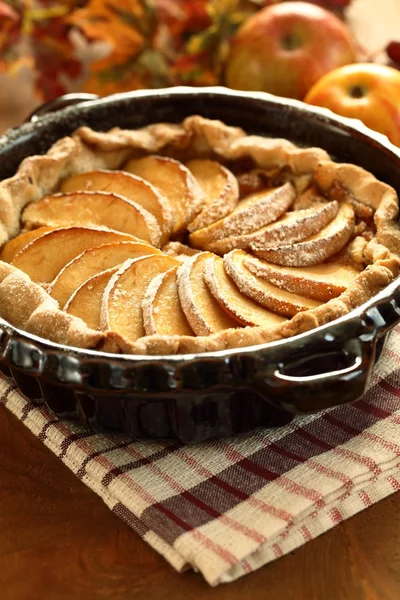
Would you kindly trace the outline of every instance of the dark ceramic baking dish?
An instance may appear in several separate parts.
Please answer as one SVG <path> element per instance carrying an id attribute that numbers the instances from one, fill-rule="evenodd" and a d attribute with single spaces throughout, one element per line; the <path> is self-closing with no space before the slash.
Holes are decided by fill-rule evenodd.
<path id="1" fill-rule="evenodd" d="M 124 432 L 135 438 L 177 438 L 186 444 L 213 438 L 247 433 L 261 427 L 279 426 L 289 422 L 295 414 L 306 414 L 356 400 L 364 393 L 387 334 L 400 319 L 400 279 L 396 281 L 367 303 L 335 322 L 290 339 L 249 348 L 194 355 L 168 356 L 142 356 L 112 355 L 60 346 L 18 330 L 0 318 L 0 367 L 5 376 L 12 377 L 20 391 L 33 401 L 43 401 L 58 417 L 79 420 L 97 431 Z M 0 139 L 0 179 L 11 176 L 25 156 L 46 152 L 52 143 L 84 124 L 103 131 L 115 126 L 136 128 L 159 121 L 178 122 L 190 114 L 198 114 L 242 127 L 250 133 L 287 138 L 301 146 L 321 146 L 339 161 L 357 163 L 400 191 L 400 152 L 384 138 L 355 122 L 337 117 L 327 111 L 260 93 L 239 93 L 220 88 L 174 88 L 166 90 L 136 92 L 90 101 L 54 112 L 9 132 Z M 81 99 L 73 97 L 61 100 L 63 106 Z M 59 107 L 53 105 L 41 110 L 41 114 Z"/>

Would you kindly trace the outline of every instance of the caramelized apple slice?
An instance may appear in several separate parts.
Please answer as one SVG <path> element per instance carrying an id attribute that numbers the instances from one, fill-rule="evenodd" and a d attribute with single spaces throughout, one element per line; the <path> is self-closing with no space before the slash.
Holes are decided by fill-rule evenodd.
<path id="1" fill-rule="evenodd" d="M 189 238 L 192 245 L 198 248 L 208 248 L 211 243 L 233 235 L 244 235 L 259 229 L 264 226 L 276 220 L 289 208 L 295 197 L 295 191 L 293 185 L 288 183 L 280 187 L 257 192 L 246 198 L 240 202 L 230 215 L 212 224 L 205 228 L 197 230 L 191 234 Z"/>
<path id="2" fill-rule="evenodd" d="M 205 159 L 194 159 L 187 162 L 186 165 L 192 173 L 200 185 L 204 193 L 206 205 L 200 213 L 188 226 L 188 230 L 192 232 L 198 229 L 203 228 L 231 213 L 237 204 L 239 199 L 239 191 L 238 182 L 232 172 L 218 162 Z"/>
<path id="3" fill-rule="evenodd" d="M 159 255 L 146 256 L 126 261 L 112 277 L 104 293 L 101 311 L 101 328 L 113 331 L 129 341 L 134 341 L 145 335 L 142 308 L 142 302 L 151 280 L 159 274 L 179 265 L 179 262 L 171 257 Z"/>
<path id="4" fill-rule="evenodd" d="M 156 187 L 168 200 L 173 210 L 173 225 L 172 229 L 173 233 L 183 230 L 195 217 L 202 209 L 204 202 L 204 195 L 198 183 L 187 167 L 178 161 L 171 158 L 154 155 L 138 159 L 132 159 L 125 165 L 124 170 L 142 178 Z"/>
<path id="5" fill-rule="evenodd" d="M 84 250 L 107 243 L 119 241 L 138 241 L 132 236 L 119 232 L 103 229 L 79 227 L 71 227 L 52 230 L 35 239 L 26 246 L 14 257 L 12 264 L 26 273 L 34 282 L 47 283 L 53 281 L 63 267 Z"/>
<path id="6" fill-rule="evenodd" d="M 145 243 L 124 241 L 126 242 L 113 242 L 96 247 L 87 249 L 71 261 L 60 271 L 48 290 L 48 293 L 59 302 L 60 307 L 63 307 L 69 298 L 77 288 L 86 281 L 98 273 L 119 265 L 130 258 L 136 258 L 142 256 L 160 253 L 160 251 L 150 245 Z"/>
<path id="7" fill-rule="evenodd" d="M 359 271 L 350 266 L 332 263 L 323 264 L 307 267 L 290 267 L 280 266 L 261 261 L 250 255 L 244 260 L 244 265 L 255 275 L 281 288 L 322 302 L 326 302 L 331 299 L 338 296 L 342 293 L 353 283 L 355 278 L 359 275 Z"/>
<path id="8" fill-rule="evenodd" d="M 308 310 L 320 306 L 320 302 L 289 292 L 266 281 L 256 276 L 248 270 L 245 264 L 245 260 L 250 256 L 242 250 L 234 250 L 224 256 L 224 266 L 227 273 L 232 279 L 238 287 L 241 292 L 272 311 L 282 315 L 290 317 L 296 314 L 300 311 Z"/>
<path id="9" fill-rule="evenodd" d="M 283 244 L 274 248 L 267 248 L 254 243 L 250 244 L 250 248 L 258 257 L 280 265 L 298 267 L 315 265 L 320 263 L 341 250 L 348 242 L 353 232 L 355 224 L 354 209 L 348 204 L 344 203 L 340 205 L 337 215 L 331 222 L 331 223 L 314 235 L 304 241 L 294 244 Z"/>
<path id="10" fill-rule="evenodd" d="M 252 244 L 256 244 L 259 246 L 275 247 L 284 242 L 288 244 L 303 240 L 319 231 L 329 223 L 336 216 L 339 206 L 337 202 L 325 202 L 324 204 L 308 209 L 290 212 L 274 223 L 268 225 L 249 234 L 229 237 L 210 244 L 210 250 L 218 254 L 222 255 L 233 249 L 247 249 Z"/>
<path id="11" fill-rule="evenodd" d="M 96 330 L 100 330 L 100 315 L 103 295 L 106 287 L 114 273 L 118 270 L 119 267 L 115 267 L 99 273 L 98 273 L 80 285 L 69 299 L 64 308 L 66 312 L 80 318 L 91 328 Z"/>
<path id="12" fill-rule="evenodd" d="M 179 297 L 182 308 L 191 327 L 196 335 L 207 335 L 230 328 L 239 326 L 239 323 L 233 319 L 223 310 L 218 302 L 214 298 L 205 282 L 204 275 L 204 271 L 207 261 L 214 256 L 211 253 L 203 252 L 187 259 L 185 263 L 181 265 L 178 271 L 178 285 Z"/>
<path id="13" fill-rule="evenodd" d="M 60 191 L 64 193 L 80 191 L 98 191 L 114 193 L 138 204 L 154 216 L 160 226 L 162 233 L 162 243 L 166 241 L 171 231 L 172 225 L 172 209 L 167 199 L 153 186 L 148 182 L 139 177 L 123 171 L 96 170 L 94 171 L 72 175 L 63 180 L 60 187 Z"/>
<path id="14" fill-rule="evenodd" d="M 114 230 L 133 235 L 158 247 L 161 239 L 161 231 L 155 218 L 141 206 L 115 194 L 100 192 L 74 192 L 67 194 L 55 194 L 29 204 L 22 213 L 22 222 L 29 229 L 42 226 L 64 226 L 73 225 L 96 226 L 106 226 Z"/>
<path id="15" fill-rule="evenodd" d="M 0 259 L 6 262 L 10 263 L 17 254 L 27 245 L 36 238 L 40 237 L 44 234 L 55 229 L 56 228 L 50 227 L 40 227 L 40 228 L 20 234 L 18 235 L 7 243 L 2 250 L 0 257 Z"/>
<path id="16" fill-rule="evenodd" d="M 205 272 L 205 280 L 211 292 L 214 297 L 228 314 L 244 325 L 259 326 L 273 326 L 287 319 L 281 316 L 269 311 L 256 302 L 241 293 L 233 282 L 226 273 L 224 267 L 223 260 L 215 256 L 206 261 Z"/>
<path id="17" fill-rule="evenodd" d="M 177 285 L 177 265 L 171 269 L 154 277 L 150 283 L 142 303 L 143 317 L 143 321 L 146 335 L 160 334 L 161 335 L 194 335 L 191 329 L 180 304 Z"/>

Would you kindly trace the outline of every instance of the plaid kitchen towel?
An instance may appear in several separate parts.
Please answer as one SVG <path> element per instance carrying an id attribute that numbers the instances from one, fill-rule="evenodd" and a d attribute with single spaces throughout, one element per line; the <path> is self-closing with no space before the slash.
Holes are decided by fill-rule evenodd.
<path id="1" fill-rule="evenodd" d="M 46 408 L 29 403 L 8 383 L 0 381 L 2 402 L 84 482 L 98 494 L 110 508 L 178 570 L 191 567 L 201 572 L 210 585 L 231 581 L 293 550 L 400 488 L 400 326 L 392 334 L 379 362 L 368 392 L 356 403 L 297 420 L 288 426 L 273 430 L 265 430 L 245 438 L 216 441 L 189 447 L 173 442 L 135 442 L 123 437 L 94 434 L 74 424 L 57 420 Z"/>

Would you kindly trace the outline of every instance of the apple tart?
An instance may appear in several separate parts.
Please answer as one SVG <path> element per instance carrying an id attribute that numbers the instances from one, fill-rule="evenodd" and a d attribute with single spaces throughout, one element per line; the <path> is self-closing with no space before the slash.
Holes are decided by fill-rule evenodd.
<path id="1" fill-rule="evenodd" d="M 178 124 L 159 123 L 136 130 L 113 129 L 103 133 L 84 127 L 57 142 L 45 155 L 25 158 L 14 177 L 0 182 L 0 316 L 12 325 L 49 340 L 74 347 L 135 354 L 171 354 L 203 352 L 250 346 L 290 337 L 337 319 L 371 298 L 400 274 L 400 233 L 397 221 L 399 204 L 395 190 L 356 165 L 335 163 L 322 148 L 301 148 L 286 140 L 248 135 L 241 129 L 195 115 Z"/>

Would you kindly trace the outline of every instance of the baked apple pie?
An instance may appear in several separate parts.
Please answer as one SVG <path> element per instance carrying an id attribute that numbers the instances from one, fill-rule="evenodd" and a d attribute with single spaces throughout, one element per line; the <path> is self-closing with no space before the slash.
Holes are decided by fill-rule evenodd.
<path id="1" fill-rule="evenodd" d="M 323 149 L 298 147 L 286 140 L 247 135 L 242 129 L 193 115 L 178 125 L 161 123 L 134 130 L 113 129 L 105 134 L 82 126 L 70 137 L 62 138 L 44 155 L 25 158 L 14 177 L 0 182 L 0 315 L 13 326 L 61 344 L 104 351 L 138 354 L 169 354 L 203 352 L 250 346 L 290 337 L 341 317 L 376 294 L 400 274 L 400 233 L 397 221 L 399 205 L 395 190 L 356 165 L 335 163 Z"/>

